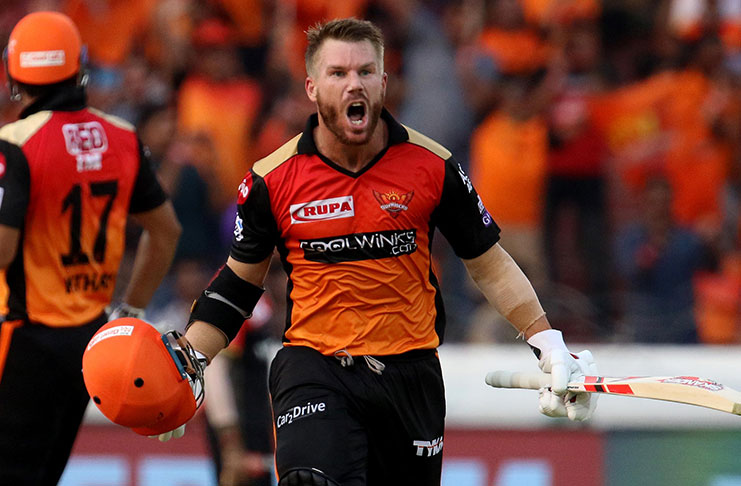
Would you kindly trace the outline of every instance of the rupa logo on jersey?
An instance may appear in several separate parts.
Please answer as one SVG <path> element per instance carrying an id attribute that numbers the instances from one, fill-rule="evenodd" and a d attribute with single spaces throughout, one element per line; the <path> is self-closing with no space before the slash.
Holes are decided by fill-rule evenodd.
<path id="1" fill-rule="evenodd" d="M 292 224 L 306 223 L 353 217 L 355 216 L 353 196 L 344 196 L 334 198 L 319 200 L 297 204 L 290 205 L 290 214 Z"/>
<path id="2" fill-rule="evenodd" d="M 91 122 L 63 124 L 62 129 L 65 140 L 66 148 L 68 153 L 76 158 L 78 172 L 102 170 L 102 154 L 108 150 L 108 140 L 103 126 L 97 121 Z"/>

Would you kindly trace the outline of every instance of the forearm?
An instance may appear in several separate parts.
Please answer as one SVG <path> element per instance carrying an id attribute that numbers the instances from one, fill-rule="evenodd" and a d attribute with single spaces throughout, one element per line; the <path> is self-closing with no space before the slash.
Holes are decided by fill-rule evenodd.
<path id="1" fill-rule="evenodd" d="M 481 256 L 471 260 L 464 260 L 467 270 L 489 303 L 517 329 L 526 339 L 538 332 L 550 328 L 543 309 L 531 284 L 525 275 L 513 259 L 501 246 L 497 244 Z"/>
<path id="2" fill-rule="evenodd" d="M 132 274 L 124 296 L 124 301 L 134 307 L 143 308 L 147 306 L 155 291 L 169 270 L 177 244 L 179 232 L 155 234 L 145 231 L 140 238 L 133 266 Z"/>
<path id="3" fill-rule="evenodd" d="M 262 286 L 270 264 L 270 257 L 257 264 L 250 264 L 238 262 L 230 257 L 225 265 L 194 304 L 191 313 L 191 321 L 188 325 L 185 336 L 195 349 L 206 355 L 209 361 L 230 342 L 239 330 L 245 319 L 249 318 L 263 291 Z"/>
<path id="4" fill-rule="evenodd" d="M 204 354 L 210 363 L 217 354 L 228 345 L 228 339 L 224 332 L 215 326 L 203 321 L 193 321 L 186 330 L 185 336 L 189 343 L 198 351 Z"/>

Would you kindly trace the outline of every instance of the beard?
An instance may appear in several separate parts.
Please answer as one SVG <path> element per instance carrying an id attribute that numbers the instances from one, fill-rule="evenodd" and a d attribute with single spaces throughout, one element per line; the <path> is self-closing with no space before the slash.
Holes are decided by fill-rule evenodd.
<path id="1" fill-rule="evenodd" d="M 361 138 L 355 137 L 351 138 L 347 135 L 346 130 L 341 118 L 346 116 L 337 106 L 332 104 L 323 102 L 318 92 L 316 104 L 319 114 L 332 134 L 336 137 L 338 141 L 344 145 L 364 145 L 369 141 L 377 126 L 384 103 L 384 96 L 374 104 L 368 99 L 368 123 L 364 130 Z"/>

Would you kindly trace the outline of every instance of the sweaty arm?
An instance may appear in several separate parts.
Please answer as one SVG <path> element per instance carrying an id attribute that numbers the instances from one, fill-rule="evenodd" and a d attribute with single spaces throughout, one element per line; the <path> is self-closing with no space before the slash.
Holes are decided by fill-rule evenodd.
<path id="1" fill-rule="evenodd" d="M 262 287 L 270 265 L 270 257 L 258 263 L 245 263 L 229 257 L 226 264 L 212 281 L 209 286 L 194 304 L 191 315 L 191 320 L 185 334 L 186 338 L 196 350 L 205 355 L 209 362 L 233 339 L 245 319 L 249 318 L 263 291 Z"/>
<path id="2" fill-rule="evenodd" d="M 463 261 L 469 273 L 491 305 L 515 327 L 521 335 L 528 339 L 533 335 L 541 331 L 550 329 L 545 313 L 530 282 L 511 256 L 497 243 L 479 257 Z"/>

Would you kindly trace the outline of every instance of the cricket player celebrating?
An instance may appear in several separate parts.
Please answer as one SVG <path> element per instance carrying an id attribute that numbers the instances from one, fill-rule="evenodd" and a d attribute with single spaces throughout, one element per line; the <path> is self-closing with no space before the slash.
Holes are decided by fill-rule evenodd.
<path id="1" fill-rule="evenodd" d="M 540 390 L 540 411 L 549 415 L 585 421 L 595 406 L 588 394 L 566 394 L 567 382 L 595 372 L 590 353 L 570 354 L 559 331 L 551 328 L 530 282 L 498 241 L 500 229 L 485 208 L 466 174 L 446 148 L 394 119 L 383 106 L 388 78 L 383 68 L 384 48 L 380 30 L 369 22 L 345 18 L 316 26 L 308 32 L 305 91 L 317 109 L 303 132 L 264 159 L 255 163 L 240 185 L 233 243 L 227 262 L 195 303 L 185 337 L 198 363 L 206 364 L 234 337 L 257 303 L 275 248 L 288 278 L 288 303 L 283 346 L 272 362 L 269 383 L 275 422 L 277 474 L 280 486 L 439 485 L 441 477 L 445 410 L 444 384 L 436 350 L 443 340 L 445 318 L 439 286 L 430 264 L 433 230 L 440 230 L 490 303 L 522 334 L 538 356 L 541 370 L 551 375 L 552 388 Z"/>

